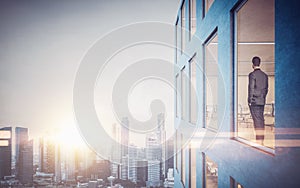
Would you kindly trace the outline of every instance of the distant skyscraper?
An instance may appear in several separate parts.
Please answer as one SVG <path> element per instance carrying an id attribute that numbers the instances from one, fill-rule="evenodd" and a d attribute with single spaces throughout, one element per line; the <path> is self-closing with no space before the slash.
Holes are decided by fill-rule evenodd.
<path id="1" fill-rule="evenodd" d="M 1 179 L 5 176 L 11 176 L 11 171 L 12 153 L 12 147 L 11 143 L 12 139 L 12 128 L 10 127 L 3 127 L 5 128 L 0 128 L 0 179 Z"/>
<path id="2" fill-rule="evenodd" d="M 128 150 L 129 152 L 128 157 L 129 155 L 128 166 L 129 170 L 128 171 L 128 179 L 132 181 L 132 182 L 136 182 L 137 180 L 137 156 L 138 148 L 136 146 L 132 145 L 131 144 Z"/>
<path id="3" fill-rule="evenodd" d="M 122 147 L 121 152 L 121 156 L 126 156 L 128 153 L 129 137 L 129 121 L 127 117 L 124 117 L 121 122 L 121 143 Z"/>
<path id="4" fill-rule="evenodd" d="M 148 176 L 147 187 L 154 186 L 159 186 L 161 182 L 161 178 L 162 172 L 161 168 L 162 150 L 159 140 L 158 134 L 154 133 L 150 133 L 152 134 L 147 135 L 146 142 L 146 148 L 147 152 L 146 153 L 146 157 L 148 161 Z"/>
<path id="5" fill-rule="evenodd" d="M 40 138 L 39 149 L 40 158 L 40 162 L 39 167 L 41 172 L 48 173 L 55 173 L 55 145 L 51 141 L 44 138 Z"/>
<path id="6" fill-rule="evenodd" d="M 128 179 L 128 153 L 126 156 L 122 156 L 121 163 L 121 179 L 126 180 Z"/>
<path id="7" fill-rule="evenodd" d="M 144 187 L 145 185 L 146 187 L 146 181 L 148 181 L 148 161 L 144 159 L 145 160 L 138 160 L 137 163 L 137 182 L 138 186 Z"/>
<path id="8" fill-rule="evenodd" d="M 161 150 L 161 146 L 157 136 L 157 134 L 153 133 L 146 135 L 146 156 L 147 160 L 157 160 L 161 161 L 161 155 L 162 157 Z"/>
<path id="9" fill-rule="evenodd" d="M 31 141 L 25 141 L 21 143 L 19 149 L 18 168 L 18 178 L 21 184 L 32 184 L 33 182 L 33 140 L 29 140 Z"/>
<path id="10" fill-rule="evenodd" d="M 19 160 L 20 156 L 20 149 L 22 146 L 23 145 L 28 142 L 28 129 L 26 128 L 20 127 L 16 127 L 15 130 L 15 152 L 16 152 L 15 156 L 16 162 L 15 160 L 16 166 L 16 175 L 18 178 L 19 172 L 19 166 L 21 165 Z"/>
<path id="11" fill-rule="evenodd" d="M 157 127 L 158 133 L 157 131 L 158 137 L 158 142 L 160 143 L 161 147 L 161 168 L 161 180 L 162 180 L 167 176 L 168 168 L 167 170 L 168 166 L 166 165 L 167 161 L 167 156 L 168 148 L 166 138 L 165 121 L 165 117 L 164 113 L 159 113 L 157 117 Z"/>
<path id="12" fill-rule="evenodd" d="M 114 140 L 113 144 L 111 148 L 111 175 L 117 178 L 120 178 L 120 168 L 121 158 L 121 154 L 120 139 L 120 133 L 119 129 L 116 124 L 113 124 L 112 127 L 112 139 Z"/>
<path id="13" fill-rule="evenodd" d="M 62 179 L 62 167 L 61 163 L 62 165 L 61 156 L 61 148 L 59 144 L 57 146 L 56 144 L 55 151 L 55 180 L 56 182 L 60 182 Z"/>
<path id="14" fill-rule="evenodd" d="M 129 164 L 128 157 L 129 159 L 128 154 L 129 136 L 129 121 L 127 117 L 124 117 L 121 122 L 121 179 L 126 180 L 128 179 L 128 162 Z"/>
<path id="15" fill-rule="evenodd" d="M 166 156 L 164 161 L 165 177 L 164 175 L 165 179 L 168 175 L 169 171 L 169 169 L 174 169 L 174 140 L 175 139 L 171 138 L 165 142 L 166 144 L 165 148 L 165 152 Z"/>
<path id="16" fill-rule="evenodd" d="M 161 185 L 162 183 L 162 181 L 160 179 L 160 172 L 159 174 L 161 166 L 161 161 L 157 160 L 151 160 L 149 161 L 148 162 L 148 176 L 147 187 L 152 187 L 150 186 L 156 187 L 157 185 L 157 187 Z"/>

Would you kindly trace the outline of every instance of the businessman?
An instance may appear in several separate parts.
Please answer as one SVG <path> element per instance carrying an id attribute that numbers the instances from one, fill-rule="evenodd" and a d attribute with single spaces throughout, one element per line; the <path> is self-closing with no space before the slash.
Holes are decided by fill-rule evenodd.
<path id="1" fill-rule="evenodd" d="M 256 56 L 252 58 L 252 67 L 254 70 L 249 75 L 248 96 L 248 102 L 252 118 L 254 123 L 254 127 L 256 136 L 256 142 L 262 145 L 263 145 L 264 137 L 264 132 L 265 128 L 264 121 L 264 108 L 268 91 L 268 77 L 260 68 L 260 63 L 261 61 L 259 57 Z"/>

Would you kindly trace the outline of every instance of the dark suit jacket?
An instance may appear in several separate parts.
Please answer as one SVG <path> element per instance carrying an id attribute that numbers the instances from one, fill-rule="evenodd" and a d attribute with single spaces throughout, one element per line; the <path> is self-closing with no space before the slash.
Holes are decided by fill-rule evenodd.
<path id="1" fill-rule="evenodd" d="M 255 69 L 254 71 L 249 74 L 248 96 L 248 103 L 250 103 L 252 105 L 265 105 L 266 97 L 266 96 L 268 92 L 268 77 L 264 72 L 259 69 Z"/>

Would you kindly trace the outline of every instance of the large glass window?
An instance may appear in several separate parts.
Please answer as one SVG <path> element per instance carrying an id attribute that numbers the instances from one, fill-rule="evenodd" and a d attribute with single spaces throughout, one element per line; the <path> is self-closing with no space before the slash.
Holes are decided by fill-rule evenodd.
<path id="1" fill-rule="evenodd" d="M 242 4 L 235 12 L 235 45 L 236 79 L 236 102 L 235 106 L 236 110 L 236 129 L 238 137 L 252 142 L 256 142 L 270 148 L 274 148 L 274 133 L 275 117 L 274 119 L 275 111 L 275 83 L 274 85 L 275 76 L 274 65 L 275 67 L 274 52 L 275 43 L 274 38 L 274 0 L 249 0 Z M 260 69 L 268 75 L 268 90 L 264 110 L 264 129 L 260 132 L 256 129 L 254 127 L 261 123 L 254 124 L 248 103 L 248 97 L 249 73 L 253 72 L 252 63 L 252 59 L 255 55 L 261 58 Z M 255 88 L 264 83 L 255 82 Z M 264 137 L 262 142 L 260 138 L 255 137 L 260 134 Z M 254 97 L 262 97 L 263 95 L 254 95 Z M 260 92 L 257 88 L 255 92 Z"/>
<path id="2" fill-rule="evenodd" d="M 218 188 L 218 167 L 217 163 L 216 163 L 207 156 L 205 155 L 204 154 L 205 158 L 205 182 L 206 188 Z"/>
<path id="3" fill-rule="evenodd" d="M 189 95 L 190 93 L 189 99 L 190 115 L 189 119 L 192 124 L 196 124 L 197 118 L 197 112 L 198 114 L 197 107 L 198 107 L 196 89 L 196 55 L 194 55 L 194 57 L 190 59 L 189 64 L 190 62 L 189 75 L 190 80 L 189 85 Z"/>
<path id="4" fill-rule="evenodd" d="M 190 20 L 189 18 L 189 24 L 190 36 L 190 40 L 191 38 L 194 34 L 196 31 L 196 0 L 190 0 L 189 7 L 190 7 L 189 16 Z"/>
<path id="5" fill-rule="evenodd" d="M 185 44 L 186 30 L 185 25 L 186 27 L 186 6 L 185 1 L 184 1 L 181 8 L 181 50 L 182 54 L 185 48 Z"/>
<path id="6" fill-rule="evenodd" d="M 186 118 L 186 78 L 185 67 L 183 67 L 183 69 L 181 71 L 181 118 L 184 119 Z"/>
<path id="7" fill-rule="evenodd" d="M 176 152 L 175 150 L 176 154 L 176 158 L 175 156 L 176 162 L 176 169 L 178 173 L 179 166 L 180 166 L 178 158 L 179 145 L 179 141 L 178 130 L 176 130 L 176 144 L 175 142 L 176 146 Z"/>
<path id="8" fill-rule="evenodd" d="M 177 64 L 180 58 L 181 52 L 181 48 L 180 44 L 181 38 L 180 40 L 181 36 L 181 28 L 180 28 L 181 26 L 179 24 L 179 18 L 178 18 L 176 23 L 176 27 L 175 31 L 176 35 L 175 41 L 176 39 L 176 51 L 175 49 L 176 55 L 176 62 Z"/>
<path id="9" fill-rule="evenodd" d="M 180 85 L 179 75 L 178 73 L 175 77 L 175 80 L 176 84 L 175 82 L 176 89 L 175 87 L 176 99 L 176 117 L 179 117 L 179 113 L 180 101 L 180 95 L 179 91 Z"/>
<path id="10" fill-rule="evenodd" d="M 182 145 L 181 148 L 182 146 L 181 151 L 181 180 L 184 187 L 186 186 L 185 177 L 185 172 L 186 168 L 185 163 L 186 162 L 185 159 L 185 150 Z"/>
<path id="11" fill-rule="evenodd" d="M 205 100 L 204 98 L 205 104 L 205 125 L 207 128 L 218 129 L 218 116 L 217 118 L 218 110 L 218 37 L 216 32 L 210 39 L 206 42 L 204 51 L 205 51 L 204 55 L 205 61 L 204 65 L 205 69 L 205 80 L 204 78 L 205 84 L 204 83 L 205 88 L 205 96 L 204 94 Z"/>

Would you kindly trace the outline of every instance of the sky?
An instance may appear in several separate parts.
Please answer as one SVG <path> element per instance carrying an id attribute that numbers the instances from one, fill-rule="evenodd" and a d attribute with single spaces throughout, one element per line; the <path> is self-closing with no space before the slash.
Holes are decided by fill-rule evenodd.
<path id="1" fill-rule="evenodd" d="M 179 0 L 101 0 L 94 1 L 64 0 L 30 0 L 26 1 L 0 0 L 0 7 L 0 113 L 0 126 L 16 126 L 27 127 L 31 138 L 37 137 L 57 129 L 64 129 L 68 127 L 74 128 L 75 122 L 73 104 L 73 89 L 77 71 L 86 54 L 100 38 L 121 27 L 138 22 L 148 22 L 153 21 L 174 24 L 179 4 Z M 136 89 L 129 94 L 130 111 L 137 114 L 133 117 L 146 120 L 149 115 L 149 107 L 145 107 L 154 97 L 145 97 L 145 87 L 153 91 L 153 87 L 147 87 L 147 82 L 137 86 Z M 155 96 L 173 102 L 165 94 L 158 96 L 160 92 L 155 91 Z M 109 125 L 115 121 L 111 118 L 107 118 L 104 122 Z M 104 106 L 109 104 L 102 105 L 100 97 L 99 107 L 94 107 L 99 111 Z M 143 51 L 139 50 L 139 54 L 146 54 L 151 45 Z M 174 54 L 168 53 L 166 58 L 172 60 Z M 145 103 L 135 103 L 135 98 L 139 99 Z M 102 94 L 109 91 L 100 91 L 96 91 Z M 174 106 L 167 105 L 170 111 Z M 128 53 L 133 53 L 131 48 Z M 174 33 L 170 33 L 172 39 Z M 172 118 L 170 112 L 168 118 Z"/>

